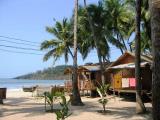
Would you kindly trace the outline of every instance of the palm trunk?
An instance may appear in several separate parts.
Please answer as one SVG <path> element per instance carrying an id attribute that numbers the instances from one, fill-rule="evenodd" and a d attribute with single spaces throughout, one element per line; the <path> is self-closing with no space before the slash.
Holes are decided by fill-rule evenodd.
<path id="1" fill-rule="evenodd" d="M 120 46 L 119 48 L 121 52 L 122 55 L 124 53 L 122 48 Z M 117 34 L 117 40 L 121 43 L 118 33 Z"/>
<path id="2" fill-rule="evenodd" d="M 103 63 L 101 58 L 102 58 L 100 53 L 100 49 L 98 47 L 97 49 L 97 53 L 100 66 L 101 80 L 103 85 L 104 84 L 105 84 L 104 72 L 104 68 Z"/>
<path id="3" fill-rule="evenodd" d="M 74 52 L 73 67 L 73 72 L 72 85 L 73 87 L 72 91 L 72 95 L 73 95 L 71 100 L 71 104 L 77 106 L 83 105 L 83 104 L 81 100 L 80 93 L 78 88 L 77 69 L 77 19 L 78 15 L 77 17 L 78 5 L 78 0 L 75 0 L 75 4 L 74 17 Z"/>
<path id="4" fill-rule="evenodd" d="M 96 38 L 95 34 L 94 27 L 91 19 L 88 11 L 87 8 L 86 0 L 84 0 L 84 6 L 86 10 L 87 14 L 90 27 L 92 35 L 93 35 L 93 38 L 95 42 L 95 44 L 97 51 L 98 58 L 100 66 L 101 78 L 102 83 L 104 84 L 105 83 L 104 72 L 103 62 L 102 61 L 99 47 L 98 46 L 97 36 Z"/>
<path id="5" fill-rule="evenodd" d="M 141 98 L 141 91 L 142 85 L 141 78 L 141 74 L 140 61 L 141 63 L 140 58 L 140 45 L 141 47 L 140 42 L 141 44 L 140 40 L 141 38 L 140 33 L 140 29 L 141 13 L 141 0 L 136 0 L 136 39 L 135 48 L 136 46 L 135 55 L 136 56 L 135 63 L 135 70 L 136 86 L 136 113 L 144 113 L 146 110 Z"/>
<path id="6" fill-rule="evenodd" d="M 152 103 L 153 109 L 152 107 L 153 120 L 160 120 L 160 92 L 159 94 L 160 88 L 160 8 L 156 8 L 158 7 L 154 6 L 159 4 L 153 4 L 154 2 L 154 0 L 150 0 L 150 4 L 151 20 L 151 35 L 152 45 L 153 61 L 153 67 L 152 80 L 153 78 L 152 83 L 153 81 L 152 86 Z"/>
<path id="7" fill-rule="evenodd" d="M 126 51 L 128 50 L 125 42 L 121 33 L 119 35 L 123 44 Z"/>

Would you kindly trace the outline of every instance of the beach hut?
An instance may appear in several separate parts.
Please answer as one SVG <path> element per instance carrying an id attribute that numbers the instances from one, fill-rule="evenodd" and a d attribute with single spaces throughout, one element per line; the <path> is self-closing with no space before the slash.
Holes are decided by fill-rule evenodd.
<path id="1" fill-rule="evenodd" d="M 83 94 L 85 90 L 86 92 L 90 91 L 91 95 L 93 92 L 94 94 L 96 90 L 96 86 L 97 87 L 101 84 L 101 80 L 100 65 L 98 64 L 88 64 L 80 66 L 78 68 L 78 85 L 80 92 L 81 90 Z M 72 86 L 72 81 L 71 83 L 72 75 L 72 68 L 67 68 L 64 72 L 64 73 L 69 75 L 68 79 L 70 80 L 66 80 L 65 85 L 66 90 L 69 91 L 71 90 Z M 105 81 L 107 84 L 110 78 L 107 77 L 109 76 L 107 72 L 105 74 Z M 110 65 L 110 63 L 105 63 L 106 67 Z"/>
<path id="2" fill-rule="evenodd" d="M 111 82 L 110 80 L 111 86 L 111 90 L 116 91 L 120 93 L 122 92 L 127 93 L 135 93 L 136 82 L 135 77 L 135 55 L 133 53 L 129 52 L 126 52 L 122 55 L 114 62 L 107 68 L 106 67 L 106 72 L 109 73 L 110 73 L 111 77 Z M 146 93 L 151 91 L 152 77 L 151 65 L 152 63 L 152 57 L 150 56 L 145 55 L 141 55 L 141 65 L 140 63 L 141 69 L 141 73 L 142 87 L 142 91 Z"/>

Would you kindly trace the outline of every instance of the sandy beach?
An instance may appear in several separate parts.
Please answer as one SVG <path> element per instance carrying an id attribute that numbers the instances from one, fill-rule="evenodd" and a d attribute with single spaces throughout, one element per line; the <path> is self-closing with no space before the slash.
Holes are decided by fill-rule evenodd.
<path id="1" fill-rule="evenodd" d="M 78 107 L 72 106 L 70 106 L 70 108 L 72 115 L 65 120 L 127 120 L 125 119 L 134 120 L 152 120 L 151 117 L 151 113 L 150 113 L 143 115 L 136 115 L 135 112 L 135 102 L 127 101 L 125 101 L 120 98 L 112 99 L 108 102 L 107 106 L 107 110 L 109 110 L 110 111 L 106 114 L 102 114 L 97 112 L 97 110 L 101 110 L 102 109 L 101 105 L 97 102 L 99 98 L 94 98 L 82 97 L 82 101 L 84 102 L 85 106 Z M 44 100 L 45 99 L 41 98 L 32 97 L 32 93 L 28 93 L 24 92 L 21 90 L 9 90 L 11 91 L 7 91 L 7 98 L 8 99 L 4 100 L 4 105 L 0 105 L 0 120 L 56 120 L 56 115 L 53 113 L 46 113 L 45 111 L 44 104 Z M 147 108 L 149 111 L 151 108 L 151 104 L 149 103 L 144 104 Z M 54 108 L 58 108 L 59 106 L 58 102 L 54 104 Z"/>

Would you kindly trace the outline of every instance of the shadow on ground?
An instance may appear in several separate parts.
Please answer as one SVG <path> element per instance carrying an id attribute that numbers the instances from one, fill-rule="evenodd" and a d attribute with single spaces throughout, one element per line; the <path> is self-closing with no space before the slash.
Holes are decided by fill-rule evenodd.
<path id="1" fill-rule="evenodd" d="M 17 98 L 10 98 L 12 99 L 8 99 L 5 104 L 0 106 L 3 109 L 0 109 L 0 117 L 10 116 L 13 115 L 23 113 L 25 113 L 25 116 L 23 117 L 27 117 L 47 114 L 54 114 L 52 113 L 46 113 L 45 111 L 44 104 L 41 99 L 41 102 L 37 102 L 39 101 L 35 99 L 35 102 L 33 99 L 31 103 L 30 100 L 30 98 L 21 98 L 23 99 Z M 72 115 L 70 116 L 77 116 L 83 113 L 83 112 L 87 112 L 96 114 L 106 116 L 113 116 L 115 120 L 116 119 L 129 119 L 133 117 L 133 116 L 137 116 L 135 112 L 135 107 L 124 107 L 120 108 L 115 106 L 116 107 L 111 107 L 111 104 L 108 108 L 107 106 L 106 108 L 109 112 L 105 114 L 102 114 L 97 112 L 98 110 L 102 110 L 102 106 L 97 102 L 96 103 L 95 100 L 89 100 L 84 102 L 85 106 L 70 106 L 70 108 Z M 151 113 L 149 111 L 149 113 L 142 115 L 138 115 L 138 117 L 142 117 L 143 119 L 144 120 L 152 120 L 151 117 L 149 117 Z M 59 104 L 57 103 L 58 104 L 54 104 L 54 109 L 55 109 L 59 108 Z M 146 108 L 150 111 L 151 111 L 151 107 Z M 116 105 L 118 103 L 117 101 Z M 12 106 L 14 107 L 9 107 Z M 134 119 L 137 120 L 139 119 Z"/>

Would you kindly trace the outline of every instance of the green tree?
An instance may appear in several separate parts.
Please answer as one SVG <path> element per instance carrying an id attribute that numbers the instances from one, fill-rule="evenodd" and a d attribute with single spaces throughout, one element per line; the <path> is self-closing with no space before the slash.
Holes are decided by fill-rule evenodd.
<path id="1" fill-rule="evenodd" d="M 63 94 L 61 97 L 62 102 L 60 102 L 61 109 L 55 112 L 57 113 L 55 113 L 57 117 L 57 120 L 64 120 L 72 114 L 70 113 L 69 112 L 69 106 L 68 108 L 70 101 L 71 100 L 67 101 L 65 96 Z"/>
<path id="2" fill-rule="evenodd" d="M 156 0 L 150 0 L 150 4 L 151 20 L 151 33 L 152 43 L 153 49 L 152 47 L 153 59 L 153 77 L 151 78 L 153 78 L 152 82 L 153 80 L 152 87 L 152 105 L 153 107 L 152 112 L 153 116 L 153 120 L 160 120 L 160 93 L 159 95 L 160 87 L 160 7 L 159 9 L 160 5 L 158 0 L 156 3 Z"/>
<path id="3" fill-rule="evenodd" d="M 121 51 L 122 55 L 124 51 L 128 50 L 128 47 L 127 47 L 125 39 L 128 40 L 130 37 L 132 33 L 132 31 L 128 31 L 129 29 L 133 30 L 131 29 L 134 22 L 134 12 L 128 8 L 128 6 L 125 2 L 125 0 L 103 0 L 104 9 L 108 12 L 108 16 L 109 16 L 107 20 L 108 24 L 107 28 L 111 30 L 114 37 L 116 37 L 116 38 L 119 42 L 123 44 L 123 47 L 119 47 Z"/>
<path id="4" fill-rule="evenodd" d="M 141 52 L 147 54 L 151 54 L 151 29 L 150 20 L 149 5 L 148 0 L 142 0 L 141 7 Z M 135 12 L 135 9 L 134 9 L 136 6 L 135 0 L 126 0 L 126 3 L 133 12 Z M 135 23 L 131 26 L 133 27 L 130 27 L 129 33 L 133 33 L 135 31 L 135 27 L 136 27 Z M 131 43 L 131 46 L 134 51 L 135 49 L 135 41 L 134 39 Z"/>
<path id="5" fill-rule="evenodd" d="M 93 49 L 96 49 L 100 66 L 102 78 L 101 79 L 104 84 L 104 72 L 105 66 L 103 63 L 106 59 L 108 62 L 109 54 L 110 49 L 109 44 L 110 43 L 114 45 L 119 48 L 120 46 L 122 49 L 123 45 L 123 44 L 116 40 L 117 39 L 113 37 L 111 32 L 108 28 L 107 26 L 108 22 L 107 23 L 108 14 L 106 10 L 104 10 L 102 2 L 99 2 L 98 5 L 92 4 L 87 6 L 86 4 L 86 0 L 84 0 L 84 9 L 82 6 L 79 10 L 79 27 L 81 35 L 81 36 L 85 36 L 85 38 L 80 38 L 83 39 L 82 48 L 83 51 L 82 52 L 84 56 L 82 57 L 85 58 L 88 54 L 89 51 Z"/>
<path id="6" fill-rule="evenodd" d="M 65 62 L 69 61 L 68 60 L 68 56 L 70 55 L 73 59 L 73 54 L 71 50 L 71 49 L 73 46 L 73 32 L 71 32 L 71 25 L 65 17 L 62 22 L 58 22 L 58 21 L 56 22 L 55 27 L 46 27 L 46 31 L 51 34 L 54 35 L 55 39 L 47 40 L 43 42 L 42 42 L 41 46 L 41 50 L 47 50 L 47 52 L 44 56 L 44 61 L 47 61 L 49 58 L 54 57 L 54 62 L 59 58 L 64 55 L 65 59 Z"/>

